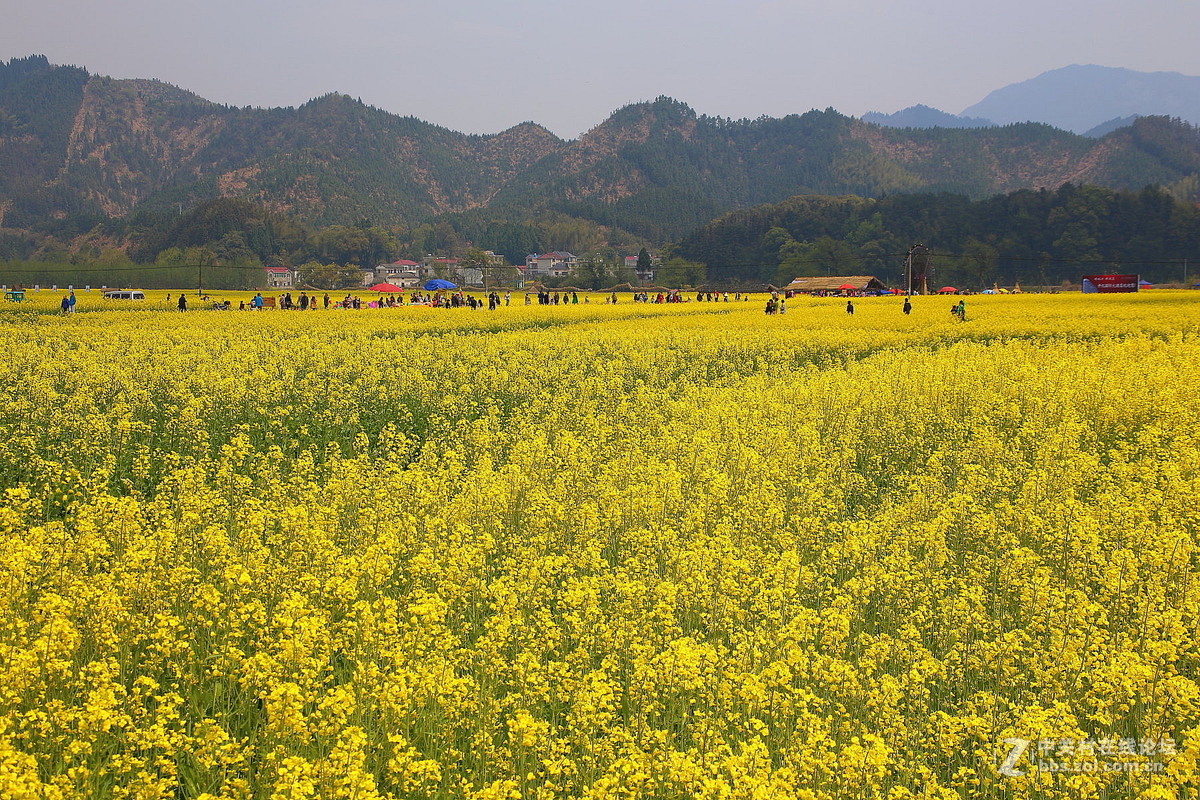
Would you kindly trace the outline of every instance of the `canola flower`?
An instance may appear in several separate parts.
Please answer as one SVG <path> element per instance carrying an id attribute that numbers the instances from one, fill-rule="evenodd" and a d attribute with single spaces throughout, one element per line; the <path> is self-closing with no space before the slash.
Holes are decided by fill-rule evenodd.
<path id="1" fill-rule="evenodd" d="M 123 310 L 81 294 L 78 314 L 55 315 L 49 301 L 0 312 L 0 336 L 7 354 L 0 404 L 0 796 L 39 798 L 1003 798 L 1182 797 L 1195 790 L 1200 749 L 1197 552 L 1200 389 L 1196 302 L 1184 291 L 1129 297 L 1044 296 L 969 298 L 967 323 L 954 321 L 941 298 L 920 299 L 906 318 L 895 299 L 861 300 L 852 319 L 835 300 L 795 299 L 784 317 L 765 317 L 761 302 L 339 312 L 176 312 L 155 300 Z M 1012 770 L 1006 740 L 1030 743 Z"/>

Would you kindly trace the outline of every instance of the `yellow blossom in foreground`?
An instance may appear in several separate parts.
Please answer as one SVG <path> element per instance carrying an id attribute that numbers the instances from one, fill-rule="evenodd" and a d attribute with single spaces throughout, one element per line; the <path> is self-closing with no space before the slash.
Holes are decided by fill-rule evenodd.
<path id="1" fill-rule="evenodd" d="M 1061 798 L 1186 796 L 1200 770 L 1200 585 L 1194 576 L 1200 515 L 1200 313 L 1188 292 L 1137 295 L 973 297 L 966 324 L 947 315 L 941 300 L 918 298 L 907 317 L 893 298 L 863 299 L 850 319 L 835 300 L 795 298 L 784 317 L 766 317 L 759 302 L 503 307 L 494 312 L 403 308 L 353 312 L 172 312 L 157 300 L 119 311 L 82 297 L 76 315 L 0 309 L 0 339 L 8 356 L 0 385 L 0 796 L 18 798 L 455 798 Z"/>

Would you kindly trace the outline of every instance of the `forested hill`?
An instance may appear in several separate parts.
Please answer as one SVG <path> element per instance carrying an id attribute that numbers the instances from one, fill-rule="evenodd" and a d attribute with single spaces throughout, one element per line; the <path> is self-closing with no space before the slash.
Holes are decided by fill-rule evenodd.
<path id="1" fill-rule="evenodd" d="M 724 212 L 803 194 L 879 196 L 910 192 L 955 192 L 975 199 L 1023 188 L 1056 187 L 1068 182 L 1137 189 L 1149 184 L 1176 185 L 1200 171 L 1200 134 L 1195 127 L 1163 118 L 1143 118 L 1096 141 L 1035 123 L 976 130 L 904 130 L 879 127 L 827 110 L 786 117 L 736 121 L 698 116 L 685 104 L 666 98 L 625 107 L 576 141 L 563 141 L 533 122 L 488 137 L 462 134 L 410 117 L 399 117 L 341 95 L 327 95 L 298 108 L 260 109 L 224 107 L 158 81 L 114 80 L 31 57 L 0 65 L 0 227 L 32 230 L 54 220 L 115 218 L 135 212 L 190 207 L 217 196 L 242 198 L 310 224 L 411 224 L 453 214 L 521 222 L 565 214 L 658 244 L 676 238 Z"/>
<path id="2" fill-rule="evenodd" d="M 898 193 L 950 192 L 977 199 L 1023 188 L 1055 187 L 1069 183 L 1136 189 L 1152 184 L 1173 185 L 1200 170 L 1200 129 L 1164 118 L 1142 118 L 1098 141 L 1035 123 L 971 130 L 882 128 L 827 110 L 786 117 L 736 121 L 698 116 L 685 104 L 661 97 L 655 102 L 624 107 L 597 128 L 542 159 L 499 193 L 492 205 L 519 208 L 552 208 L 635 232 L 651 240 L 674 239 L 728 210 L 777 201 L 798 194 L 880 196 Z"/>
<path id="3" fill-rule="evenodd" d="M 47 217 L 78 212 L 120 217 L 133 211 L 193 204 L 219 196 L 244 198 L 310 222 L 351 222 L 367 217 L 383 220 L 417 219 L 485 205 L 503 184 L 563 144 L 543 127 L 528 123 L 492 136 L 468 136 L 409 117 L 399 117 L 338 94 L 325 95 L 297 108 L 256 109 L 221 106 L 157 81 L 111 79 L 87 74 L 77 68 L 55 67 L 37 57 L 0 65 L 0 202 L 6 227 L 31 227 Z"/>
<path id="4" fill-rule="evenodd" d="M 898 194 L 879 199 L 805 196 L 731 213 L 698 229 L 673 247 L 675 256 L 705 265 L 709 280 L 734 283 L 767 282 L 782 286 L 796 276 L 874 274 L 893 287 L 903 285 L 905 255 L 912 244 L 925 244 L 933 254 L 934 281 L 977 289 L 1000 283 L 1056 284 L 1092 272 L 1133 272 L 1153 282 L 1181 282 L 1188 271 L 1197 274 L 1196 252 L 1200 252 L 1200 207 L 1176 201 L 1162 189 L 1146 188 L 1136 192 L 1067 184 L 1055 190 L 1022 190 L 977 201 L 951 194 Z"/>

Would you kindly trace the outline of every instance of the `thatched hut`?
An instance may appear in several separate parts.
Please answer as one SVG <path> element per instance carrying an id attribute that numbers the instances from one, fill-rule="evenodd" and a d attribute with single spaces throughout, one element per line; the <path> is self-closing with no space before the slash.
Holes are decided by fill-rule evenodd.
<path id="1" fill-rule="evenodd" d="M 798 277 L 785 286 L 782 290 L 805 293 L 819 292 L 864 291 L 886 291 L 887 287 L 880 280 L 873 276 L 823 276 L 821 277 Z"/>

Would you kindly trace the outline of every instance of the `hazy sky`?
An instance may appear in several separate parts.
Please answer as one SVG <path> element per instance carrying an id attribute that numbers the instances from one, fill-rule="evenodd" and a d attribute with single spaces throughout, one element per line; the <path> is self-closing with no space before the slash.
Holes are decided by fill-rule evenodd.
<path id="1" fill-rule="evenodd" d="M 579 4 L 570 0 L 202 0 L 185 4 L 163 0 L 0 0 L 0 59 L 44 53 L 54 64 L 73 64 L 115 78 L 157 78 L 223 104 L 290 107 L 335 90 L 377 107 L 470 133 L 495 133 L 525 120 L 537 121 L 564 138 L 575 138 L 625 104 L 668 95 L 706 114 L 734 118 L 783 115 L 831 106 L 856 117 L 869 110 L 891 112 L 921 102 L 956 114 L 998 88 L 1073 63 L 1200 75 L 1200 2 L 1196 0 L 908 0 L 612 0 Z"/>

